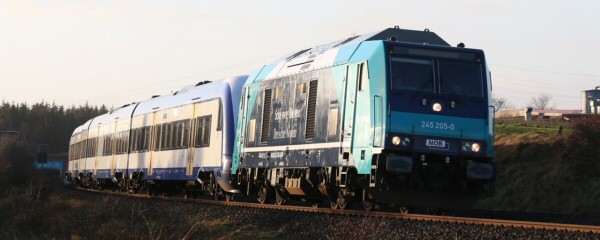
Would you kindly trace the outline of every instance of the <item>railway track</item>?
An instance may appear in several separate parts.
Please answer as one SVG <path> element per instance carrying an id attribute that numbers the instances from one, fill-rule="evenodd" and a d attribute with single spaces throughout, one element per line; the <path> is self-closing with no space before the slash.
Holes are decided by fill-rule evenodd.
<path id="1" fill-rule="evenodd" d="M 196 203 L 214 205 L 230 206 L 252 208 L 313 213 L 330 214 L 363 217 L 399 219 L 415 221 L 452 223 L 459 224 L 484 225 L 491 226 L 521 228 L 551 230 L 566 231 L 589 233 L 600 233 L 600 226 L 556 223 L 525 221 L 496 219 L 446 216 L 418 214 L 407 214 L 391 212 L 386 212 L 355 210 L 335 210 L 327 208 L 319 208 L 307 206 L 287 205 L 262 204 L 258 203 L 231 201 L 224 201 L 204 199 L 190 199 L 178 197 L 169 197 L 140 194 L 133 194 L 122 192 L 117 192 L 97 190 L 93 189 L 77 188 L 84 191 L 107 194 L 131 198 L 152 199 L 167 201 Z"/>

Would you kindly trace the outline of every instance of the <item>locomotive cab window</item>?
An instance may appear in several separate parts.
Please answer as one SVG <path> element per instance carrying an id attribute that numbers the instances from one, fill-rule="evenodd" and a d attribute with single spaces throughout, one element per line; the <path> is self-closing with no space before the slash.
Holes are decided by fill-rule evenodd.
<path id="1" fill-rule="evenodd" d="M 476 59 L 473 54 L 473 59 L 457 59 L 433 58 L 429 59 L 423 58 L 409 58 L 393 57 L 390 62 L 391 72 L 391 86 L 392 90 L 431 93 L 454 96 L 483 98 L 484 92 L 483 86 L 484 84 L 482 68 L 480 60 Z"/>
<path id="2" fill-rule="evenodd" d="M 483 84 L 481 68 L 480 64 L 475 62 L 461 62 L 440 60 L 439 65 L 441 88 L 441 94 L 455 95 L 475 97 L 483 97 Z"/>
<path id="3" fill-rule="evenodd" d="M 412 59 L 404 58 L 392 58 L 391 64 L 392 72 L 392 89 L 397 90 L 416 91 L 423 92 L 434 93 L 434 74 L 433 61 L 429 60 Z"/>

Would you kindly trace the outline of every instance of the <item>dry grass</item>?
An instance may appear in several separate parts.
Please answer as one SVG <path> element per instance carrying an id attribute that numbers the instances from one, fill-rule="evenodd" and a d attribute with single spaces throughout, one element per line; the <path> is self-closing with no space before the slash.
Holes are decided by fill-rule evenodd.
<path id="1" fill-rule="evenodd" d="M 585 215 L 600 215 L 600 204 L 597 200 L 600 196 L 600 146 L 600 117 L 589 117 L 576 122 L 571 126 L 572 130 L 567 134 L 558 134 L 554 132 L 533 131 L 522 133 L 498 133 L 496 140 L 496 162 L 498 167 L 497 188 L 497 193 L 496 197 L 482 201 L 477 208 L 513 211 L 546 212 Z M 549 129 L 553 126 L 543 126 Z"/>

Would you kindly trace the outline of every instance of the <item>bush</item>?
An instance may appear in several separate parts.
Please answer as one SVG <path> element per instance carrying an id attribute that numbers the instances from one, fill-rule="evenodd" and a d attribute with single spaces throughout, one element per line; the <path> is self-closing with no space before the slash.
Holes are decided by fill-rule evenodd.
<path id="1" fill-rule="evenodd" d="M 14 187 L 24 187 L 29 181 L 33 175 L 34 171 L 33 163 L 34 159 L 28 151 L 28 145 L 25 143 L 16 139 L 4 137 L 0 139 L 0 190 L 4 192 Z"/>
<path id="2" fill-rule="evenodd" d="M 578 120 L 573 126 L 573 131 L 568 140 L 568 151 L 564 152 L 563 159 L 574 164 L 575 174 L 588 177 L 594 177 L 600 170 L 600 162 L 598 158 L 600 155 L 600 116 L 596 115 L 591 115 Z"/>

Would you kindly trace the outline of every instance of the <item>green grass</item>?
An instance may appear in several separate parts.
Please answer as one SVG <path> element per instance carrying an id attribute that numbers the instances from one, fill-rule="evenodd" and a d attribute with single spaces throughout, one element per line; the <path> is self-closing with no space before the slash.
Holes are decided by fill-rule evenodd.
<path id="1" fill-rule="evenodd" d="M 549 125 L 551 124 L 540 125 L 542 124 L 520 123 L 497 123 L 496 126 L 496 132 L 500 134 L 517 134 L 534 133 L 557 134 L 560 132 L 564 133 L 568 133 L 572 131 L 571 127 L 566 126 L 562 126 L 562 132 L 561 129 L 561 125 L 555 124 Z"/>

